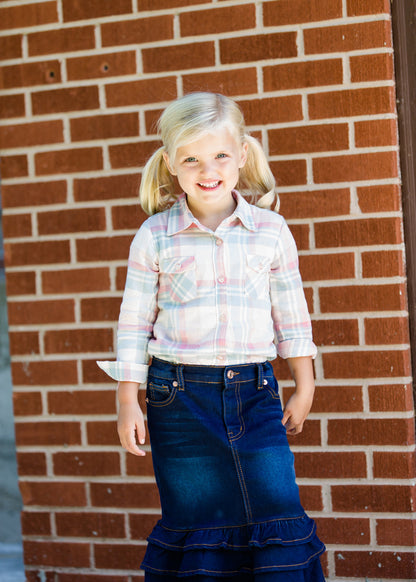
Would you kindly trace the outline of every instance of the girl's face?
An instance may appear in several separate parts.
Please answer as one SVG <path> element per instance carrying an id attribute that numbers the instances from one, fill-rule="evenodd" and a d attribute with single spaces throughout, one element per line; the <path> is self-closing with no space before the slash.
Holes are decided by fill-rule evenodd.
<path id="1" fill-rule="evenodd" d="M 193 213 L 198 219 L 202 216 L 217 215 L 228 211 L 232 212 L 235 205 L 231 192 L 238 182 L 239 176 L 239 169 L 244 166 L 247 158 L 247 144 L 239 145 L 226 127 L 213 133 L 207 133 L 198 139 L 177 149 L 174 160 L 170 160 L 167 154 L 163 156 L 170 172 L 177 176 L 180 186 L 187 195 L 188 205 Z"/>

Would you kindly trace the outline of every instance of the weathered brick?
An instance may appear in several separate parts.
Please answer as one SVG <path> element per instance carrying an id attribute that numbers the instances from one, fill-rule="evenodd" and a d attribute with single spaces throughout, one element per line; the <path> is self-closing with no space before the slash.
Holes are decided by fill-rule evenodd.
<path id="1" fill-rule="evenodd" d="M 328 412 L 359 412 L 363 410 L 362 386 L 321 386 L 317 385 L 315 390 L 314 399 L 312 407 L 312 411 L 317 413 Z M 288 388 L 283 391 L 285 402 L 293 390 L 293 388 Z"/>
<path id="2" fill-rule="evenodd" d="M 296 32 L 280 32 L 260 35 L 239 37 L 224 39 L 220 39 L 219 43 L 220 49 L 220 59 L 222 64 L 262 61 L 268 59 L 289 58 L 297 56 L 296 36 Z"/>
<path id="3" fill-rule="evenodd" d="M 129 519 L 130 531 L 132 539 L 137 540 L 146 540 L 147 537 L 151 532 L 159 516 L 152 514 L 130 514 Z"/>
<path id="4" fill-rule="evenodd" d="M 308 95 L 309 112 L 311 119 L 322 119 L 336 117 L 364 116 L 395 112 L 395 103 L 394 92 L 391 87 L 370 87 L 372 88 L 348 89 L 328 92 L 312 93 Z"/>
<path id="5" fill-rule="evenodd" d="M 195 74 L 183 75 L 183 82 L 184 92 L 187 93 L 204 90 L 202 91 L 220 92 L 224 94 L 233 96 L 249 94 L 257 92 L 257 70 L 253 67 L 241 69 L 231 69 L 223 71 L 206 72 L 199 72 Z M 152 123 L 147 123 L 147 127 L 156 127 L 152 119 Z M 153 113 L 153 111 L 147 113 Z"/>
<path id="6" fill-rule="evenodd" d="M 113 543 L 111 544 L 96 544 L 94 547 L 95 563 L 97 568 L 114 569 L 122 569 L 137 570 L 138 565 L 144 557 L 145 547 L 141 545 L 134 545 L 130 543 L 118 544 Z"/>
<path id="7" fill-rule="evenodd" d="M 245 4 L 226 7 L 215 8 L 194 12 L 191 11 L 180 14 L 180 29 L 182 37 L 194 36 L 197 32 L 198 36 L 206 34 L 215 34 L 255 28 L 256 24 L 255 4 Z M 194 27 L 198 21 L 197 30 Z"/>
<path id="8" fill-rule="evenodd" d="M 358 322 L 356 319 L 347 319 L 337 320 L 329 319 L 327 320 L 317 320 L 313 321 L 313 335 L 316 345 L 326 346 L 335 345 L 358 345 L 359 341 Z"/>
<path id="9" fill-rule="evenodd" d="M 37 175 L 42 175 L 92 171 L 102 169 L 103 165 L 103 155 L 101 147 L 82 148 L 67 150 L 59 150 L 39 153 L 35 154 L 35 166 Z"/>
<path id="10" fill-rule="evenodd" d="M 416 522 L 412 519 L 399 519 L 395 518 L 393 519 L 377 519 L 376 528 L 377 541 L 379 545 L 392 546 L 398 545 L 403 546 L 416 546 Z"/>
<path id="11" fill-rule="evenodd" d="M 348 188 L 338 188 L 340 189 L 320 190 L 289 192 L 279 192 L 280 203 L 280 213 L 287 219 L 293 219 L 343 215 L 349 213 L 350 205 L 350 192 Z"/>
<path id="12" fill-rule="evenodd" d="M 335 313 L 357 311 L 363 312 L 368 311 L 392 311 L 406 309 L 405 290 L 401 285 L 395 284 L 387 285 L 349 286 L 320 288 L 319 293 L 322 313 L 326 313 L 335 312 Z"/>
<path id="13" fill-rule="evenodd" d="M 367 577 L 376 579 L 400 579 L 411 580 L 416 578 L 416 571 L 415 556 L 414 552 L 393 552 L 371 551 L 344 551 L 335 554 L 335 571 L 337 576 L 344 577 L 348 576 L 359 577 Z"/>
<path id="14" fill-rule="evenodd" d="M 363 252 L 361 256 L 362 262 L 362 273 L 364 278 L 371 277 L 403 277 L 405 274 L 405 269 L 403 251 L 401 250 L 383 250 L 385 251 Z"/>
<path id="15" fill-rule="evenodd" d="M 67 52 L 71 52 L 81 50 L 86 50 L 95 48 L 94 26 L 81 26 L 83 27 L 66 28 L 36 32 L 28 34 L 28 48 L 30 56 L 34 56 Z"/>
<path id="16" fill-rule="evenodd" d="M 44 339 L 45 353 L 49 354 L 62 353 L 72 353 L 105 352 L 112 351 L 113 347 L 113 331 L 110 329 L 95 329 L 59 330 L 50 330 L 45 332 Z"/>
<path id="17" fill-rule="evenodd" d="M 309 225 L 305 224 L 290 224 L 290 230 L 295 240 L 298 250 L 302 250 L 309 249 L 309 243 L 310 229 Z"/>
<path id="18" fill-rule="evenodd" d="M 72 568 L 81 567 L 88 568 L 90 563 L 89 555 L 90 551 L 88 543 L 77 543 L 42 541 L 28 541 L 26 540 L 23 545 L 24 557 L 25 564 L 31 566 L 71 567 Z"/>
<path id="19" fill-rule="evenodd" d="M 319 184 L 323 183 L 386 179 L 393 178 L 398 175 L 398 164 L 396 152 L 379 152 L 354 155 L 342 155 L 338 156 L 317 158 L 313 160 L 313 167 L 314 181 Z"/>
<path id="20" fill-rule="evenodd" d="M 9 125 L 0 127 L 0 147 L 3 149 L 9 148 L 49 144 L 56 143 L 60 143 L 64 141 L 63 134 L 63 128 L 62 121 L 55 121 L 39 122 L 33 123 Z"/>
<path id="21" fill-rule="evenodd" d="M 60 506 L 86 506 L 85 484 L 77 482 L 36 482 L 24 481 L 20 483 L 20 489 L 22 496 L 22 500 L 25 505 Z"/>
<path id="22" fill-rule="evenodd" d="M 6 66 L 1 67 L 0 72 L 0 88 L 7 89 L 18 87 L 24 87 L 48 84 L 53 83 L 60 83 L 61 79 L 61 69 L 59 61 L 55 60 L 50 61 L 32 62 Z"/>
<path id="23" fill-rule="evenodd" d="M 68 241 L 47 241 L 25 242 L 5 243 L 4 247 L 5 251 L 6 264 L 10 266 L 18 266 L 35 264 L 38 265 L 42 264 L 65 263 L 70 262 L 70 251 Z"/>
<path id="24" fill-rule="evenodd" d="M 299 126 L 287 128 L 272 129 L 268 131 L 269 139 L 269 151 L 270 155 L 289 155 L 298 153 L 313 152 L 319 152 L 345 150 L 349 148 L 349 141 L 348 128 L 347 124 L 327 124 L 323 125 L 319 125 Z"/>
<path id="25" fill-rule="evenodd" d="M 42 414 L 43 407 L 42 406 L 42 401 L 40 392 L 18 392 L 14 391 L 13 394 L 13 407 L 15 416 L 35 415 Z"/>
<path id="26" fill-rule="evenodd" d="M 76 57 L 67 59 L 68 80 L 78 80 L 109 77 L 127 75 L 132 75 L 136 73 L 136 56 L 134 51 L 124 51 L 126 52 L 106 53 L 102 52 L 101 54 L 97 55 L 82 57 Z"/>
<path id="27" fill-rule="evenodd" d="M 128 105 L 140 105 L 150 103 L 156 103 L 174 99 L 177 97 L 176 78 L 172 76 L 167 77 L 161 77 L 121 83 L 113 83 L 109 84 L 105 87 L 107 107 L 122 107 Z"/>
<path id="28" fill-rule="evenodd" d="M 409 344 L 409 322 L 407 317 L 388 317 L 386 318 L 367 318 L 364 320 L 365 326 L 365 341 L 367 345 L 398 344 Z"/>
<path id="29" fill-rule="evenodd" d="M 118 436 L 115 421 L 97 421 L 86 422 L 88 442 L 91 445 L 99 445 L 103 446 L 108 445 L 115 445 L 120 446 L 120 442 Z"/>
<path id="30" fill-rule="evenodd" d="M 46 475 L 47 471 L 46 461 L 46 457 L 44 453 L 18 452 L 16 458 L 17 458 L 18 474 L 24 476 L 42 476 Z"/>
<path id="31" fill-rule="evenodd" d="M 63 13 L 64 21 L 72 21 L 88 19 L 94 19 L 107 16 L 113 16 L 131 13 L 132 9 L 132 5 L 131 0 L 118 0 L 116 4 L 111 0 L 91 0 L 87 3 L 83 2 L 73 2 L 73 0 L 62 0 Z"/>
<path id="32" fill-rule="evenodd" d="M 264 24 L 267 26 L 278 26 L 325 20 L 329 20 L 342 17 L 342 0 L 277 0 L 279 1 L 268 2 L 263 5 Z"/>
<path id="33" fill-rule="evenodd" d="M 196 42 L 187 44 L 179 44 L 154 48 L 142 48 L 143 69 L 145 73 L 151 73 L 192 69 L 196 68 L 211 67 L 215 65 L 215 48 L 213 42 Z"/>
<path id="34" fill-rule="evenodd" d="M 109 146 L 109 150 L 110 160 L 112 168 L 137 167 L 144 166 L 148 159 L 159 146 L 159 143 L 154 141 L 141 141 L 143 142 L 125 143 L 118 145 Z"/>
<path id="35" fill-rule="evenodd" d="M 103 291 L 110 288 L 110 280 L 108 267 L 73 269 L 54 271 L 44 271 L 42 274 L 42 289 L 44 294 L 89 292 L 96 291 Z"/>
<path id="36" fill-rule="evenodd" d="M 101 28 L 102 43 L 103 47 L 121 45 L 127 45 L 131 44 L 138 45 L 148 42 L 152 42 L 173 39 L 173 15 L 168 14 L 149 18 L 142 17 L 135 20 L 131 20 L 102 23 Z"/>
<path id="37" fill-rule="evenodd" d="M 322 490 L 321 486 L 311 486 L 299 485 L 299 490 L 301 502 L 306 511 L 322 511 L 323 507 L 322 496 Z"/>
<path id="38" fill-rule="evenodd" d="M 8 308 L 9 318 L 9 323 L 13 325 L 19 325 L 57 323 L 71 322 L 75 321 L 74 302 L 72 298 L 65 300 L 19 301 L 13 302 L 9 302 Z"/>
<path id="39" fill-rule="evenodd" d="M 30 207 L 47 204 L 48 205 L 66 202 L 67 187 L 66 182 L 62 181 L 39 182 L 28 182 L 21 184 L 4 184 L 2 187 L 2 204 L 3 208 L 7 208 L 28 206 Z"/>
<path id="40" fill-rule="evenodd" d="M 23 385 L 49 385 L 47 386 L 62 385 L 77 384 L 78 378 L 76 363 L 75 361 L 39 361 L 37 362 L 12 362 L 11 367 L 13 383 L 16 386 Z"/>
<path id="41" fill-rule="evenodd" d="M 58 512 L 55 517 L 58 536 L 69 537 L 93 537 L 124 538 L 126 534 L 124 523 L 124 515 L 115 513 L 76 512 Z"/>
<path id="42" fill-rule="evenodd" d="M 343 79 L 343 72 L 342 61 L 338 58 L 321 60 L 272 65 L 265 66 L 263 70 L 265 91 L 285 90 L 299 88 L 341 84 Z M 265 4 L 264 7 L 271 5 Z"/>
<path id="43" fill-rule="evenodd" d="M 397 145 L 397 127 L 396 120 L 390 119 L 380 120 L 361 121 L 355 123 L 355 145 L 358 147 L 376 147 L 393 145 Z"/>
<path id="44" fill-rule="evenodd" d="M 120 475 L 120 457 L 118 453 L 104 452 L 81 452 L 55 453 L 53 456 L 53 470 L 55 475 L 63 476 L 68 475 L 77 476 Z"/>
<path id="45" fill-rule="evenodd" d="M 365 453 L 361 452 L 342 453 L 340 452 L 295 452 L 295 462 L 296 474 L 299 479 L 303 477 L 320 479 L 355 478 L 365 478 L 367 474 L 366 460 Z"/>
<path id="46" fill-rule="evenodd" d="M 154 477 L 152 458 L 152 456 L 149 452 L 145 457 L 140 457 L 139 460 L 136 456 L 128 454 L 126 456 L 126 471 L 127 475 L 136 476 Z M 145 390 L 140 390 L 139 397 L 139 404 L 145 408 Z"/>
<path id="47" fill-rule="evenodd" d="M 81 317 L 82 321 L 109 321 L 113 322 L 117 320 L 119 314 L 121 301 L 121 297 L 101 297 L 95 298 L 87 298 L 81 300 Z"/>
<path id="48" fill-rule="evenodd" d="M 0 159 L 0 173 L 3 179 L 23 177 L 28 175 L 28 163 L 26 155 L 10 155 L 12 156 L 3 155 Z"/>
<path id="49" fill-rule="evenodd" d="M 413 405 L 412 398 L 412 389 L 410 385 L 404 384 L 389 384 L 387 385 L 373 385 L 368 387 L 370 411 L 399 411 L 412 410 Z"/>
<path id="50" fill-rule="evenodd" d="M 21 517 L 22 531 L 23 535 L 35 535 L 39 536 L 46 535 L 51 535 L 51 530 L 50 515 L 48 512 L 32 511 L 22 511 Z"/>
<path id="51" fill-rule="evenodd" d="M 96 390 L 82 390 L 61 392 L 53 391 L 48 394 L 48 411 L 52 414 L 73 414 L 71 415 L 115 414 L 116 410 L 115 404 L 116 398 L 114 390 L 97 391 Z"/>
<path id="52" fill-rule="evenodd" d="M 395 377 L 406 376 L 410 374 L 410 364 L 408 351 L 374 351 L 326 353 L 322 354 L 324 372 L 325 378 L 329 379 L 334 378 L 362 378 Z"/>
<path id="53" fill-rule="evenodd" d="M 29 271 L 23 271 L 21 272 L 8 272 L 6 278 L 6 292 L 8 297 L 19 295 L 32 294 L 36 293 L 36 276 L 35 272 Z"/>
<path id="54" fill-rule="evenodd" d="M 112 483 L 91 483 L 91 502 L 93 506 L 106 507 L 133 508 L 137 507 L 158 508 L 160 507 L 158 492 L 155 484 L 151 483 Z"/>
<path id="55" fill-rule="evenodd" d="M 57 2 L 53 1 L 54 2 L 40 2 L 0 8 L 0 29 L 7 30 L 17 28 L 21 29 L 27 27 L 43 25 L 58 22 Z"/>
<path id="56" fill-rule="evenodd" d="M 139 135 L 139 119 L 137 113 L 123 113 L 125 114 L 104 115 L 100 115 L 88 117 L 74 118 L 70 120 L 71 137 L 72 141 L 82 141 L 123 137 L 131 137 Z"/>
<path id="57" fill-rule="evenodd" d="M 413 427 L 413 423 L 411 419 L 390 418 L 382 418 L 360 419 L 355 418 L 353 419 L 328 419 L 328 444 L 333 445 L 408 445 L 414 443 Z"/>
<path id="58" fill-rule="evenodd" d="M 401 453 L 397 452 L 389 452 L 373 451 L 373 472 L 375 478 L 394 479 L 414 479 L 416 472 L 416 465 L 415 454 L 406 452 Z"/>
<path id="59" fill-rule="evenodd" d="M 41 353 L 40 352 L 39 336 L 38 332 L 30 332 L 27 331 L 23 332 L 9 332 L 10 353 L 17 355 L 31 354 L 32 355 Z"/>
<path id="60" fill-rule="evenodd" d="M 355 50 L 362 50 L 378 48 L 385 48 L 391 46 L 391 31 L 390 22 L 383 20 L 379 20 L 371 22 L 357 23 L 344 25 L 309 29 L 304 30 L 304 40 L 305 54 L 311 54 L 337 52 L 345 52 Z"/>
<path id="61" fill-rule="evenodd" d="M 357 190 L 358 200 L 361 211 L 365 213 L 396 211 L 401 209 L 400 190 L 398 184 L 393 184 L 391 185 L 382 185 L 358 187 Z"/>
<path id="62" fill-rule="evenodd" d="M 319 446 L 322 444 L 321 439 L 321 424 L 319 420 L 308 419 L 304 425 L 302 433 L 295 435 L 289 435 L 289 441 L 292 446 Z M 279 374 L 277 377 L 282 378 Z"/>
<path id="63" fill-rule="evenodd" d="M 137 198 L 138 190 L 139 178 L 137 174 L 127 174 L 97 178 L 77 179 L 74 180 L 74 199 L 77 201 L 103 200 L 125 198 Z"/>
<path id="64" fill-rule="evenodd" d="M 17 237 L 21 238 L 28 237 L 32 236 L 32 222 L 30 214 L 16 214 L 12 215 L 3 215 L 2 220 L 3 234 L 5 238 L 13 238 Z"/>
<path id="65" fill-rule="evenodd" d="M 80 239 L 76 241 L 77 257 L 79 262 L 92 261 L 126 260 L 128 256 L 130 246 L 133 236 L 115 236 L 113 237 L 107 237 Z"/>
<path id="66" fill-rule="evenodd" d="M 113 228 L 116 230 L 133 229 L 137 230 L 148 217 L 141 207 L 137 203 L 125 206 L 114 206 L 111 212 Z"/>
<path id="67" fill-rule="evenodd" d="M 315 225 L 315 234 L 316 246 L 320 248 L 352 246 L 391 244 L 398 244 L 402 242 L 402 232 L 400 219 L 395 217 L 380 218 L 354 220 L 349 220 L 318 222 Z"/>
<path id="68" fill-rule="evenodd" d="M 347 0 L 347 12 L 348 16 L 359 16 L 371 14 L 376 14 L 385 13 L 390 15 L 390 2 L 387 0 Z"/>
<path id="69" fill-rule="evenodd" d="M 338 544 L 342 546 L 349 545 L 362 545 L 370 543 L 370 524 L 369 519 L 361 518 L 327 517 L 319 517 L 314 519 L 316 520 L 318 530 L 318 534 L 328 544 Z"/>
<path id="70" fill-rule="evenodd" d="M 158 0 L 157 4 L 154 3 L 154 0 L 138 0 L 138 6 L 139 10 L 155 10 L 170 9 L 175 7 L 179 7 L 196 5 L 210 3 L 212 0 Z"/>
<path id="71" fill-rule="evenodd" d="M 77 582 L 130 582 L 130 577 L 126 576 L 117 576 L 113 574 L 109 575 L 93 574 L 87 574 L 83 575 L 77 574 Z M 73 574 L 59 573 L 57 582 L 73 582 Z M 58 574 L 54 574 L 55 577 Z M 139 582 L 143 581 L 139 579 Z M 46 582 L 49 582 L 47 579 Z M 52 582 L 56 581 L 51 581 Z"/>
<path id="72" fill-rule="evenodd" d="M 81 111 L 95 109 L 99 109 L 99 104 L 98 87 L 94 86 L 83 86 L 79 87 L 75 87 L 44 91 L 33 92 L 31 96 L 33 113 L 36 115 L 74 111 Z"/>
<path id="73" fill-rule="evenodd" d="M 87 384 L 93 383 L 106 384 L 104 383 L 115 385 L 115 381 L 111 378 L 99 368 L 97 364 L 95 359 L 88 360 L 86 359 L 82 361 L 82 383 Z M 117 318 L 117 317 L 112 319 L 114 322 Z"/>
<path id="74" fill-rule="evenodd" d="M 351 81 L 354 83 L 375 81 L 388 80 L 393 80 L 394 72 L 393 55 L 389 53 L 380 53 L 382 54 L 365 55 L 351 56 L 350 61 Z"/>
<path id="75" fill-rule="evenodd" d="M 406 513 L 412 511 L 412 500 L 414 493 L 412 487 L 405 485 L 355 485 L 348 485 L 348 495 L 346 495 L 346 490 L 345 485 L 336 485 L 331 487 L 331 491 L 333 502 L 333 509 L 337 512 L 390 512 L 397 513 L 401 512 Z"/>
<path id="76" fill-rule="evenodd" d="M 0 53 L 2 56 L 2 60 L 14 59 L 21 58 L 22 54 L 22 35 L 12 35 L 0 37 Z"/>
<path id="77" fill-rule="evenodd" d="M 301 274 L 304 281 L 330 280 L 334 279 L 353 278 L 355 273 L 355 259 L 353 253 L 339 253 L 335 254 L 316 254 L 300 255 L 299 262 Z"/>
<path id="78" fill-rule="evenodd" d="M 15 424 L 16 436 L 16 444 L 19 446 L 33 446 L 40 445 L 44 446 L 65 445 L 77 445 L 81 444 L 81 439 L 80 426 L 78 422 L 71 422 L 40 421 L 36 422 L 19 422 Z"/>
<path id="79" fill-rule="evenodd" d="M 269 123 L 278 123 L 294 121 L 300 121 L 303 117 L 301 98 L 298 94 L 293 96 L 278 97 L 240 101 L 239 104 L 243 111 L 245 119 L 246 125 L 259 125 Z"/>
<path id="80" fill-rule="evenodd" d="M 105 208 L 77 208 L 73 209 L 68 209 L 57 211 L 39 212 L 37 216 L 39 235 L 47 235 L 63 233 L 86 232 L 105 230 L 106 226 L 105 213 Z"/>
<path id="81" fill-rule="evenodd" d="M 23 117 L 25 114 L 25 106 L 24 95 L 20 94 L 15 95 L 0 95 L 0 119 L 19 117 Z"/>

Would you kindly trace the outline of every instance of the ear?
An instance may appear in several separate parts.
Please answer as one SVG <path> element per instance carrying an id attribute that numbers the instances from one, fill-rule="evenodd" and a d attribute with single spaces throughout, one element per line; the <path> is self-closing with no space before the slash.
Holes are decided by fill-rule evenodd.
<path id="1" fill-rule="evenodd" d="M 168 169 L 170 173 L 174 176 L 176 176 L 177 175 L 173 168 L 173 166 L 171 165 L 169 157 L 166 151 L 164 152 L 163 153 L 163 158 Z"/>
<path id="2" fill-rule="evenodd" d="M 240 162 L 238 167 L 241 168 L 244 166 L 247 160 L 248 154 L 248 143 L 246 142 L 245 141 L 242 145 L 241 149 Z"/>

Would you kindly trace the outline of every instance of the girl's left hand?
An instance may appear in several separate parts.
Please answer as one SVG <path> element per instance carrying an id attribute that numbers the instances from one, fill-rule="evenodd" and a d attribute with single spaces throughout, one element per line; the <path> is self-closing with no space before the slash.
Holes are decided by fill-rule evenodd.
<path id="1" fill-rule="evenodd" d="M 308 415 L 312 405 L 312 395 L 295 392 L 289 399 L 285 406 L 283 416 L 282 422 L 286 429 L 287 434 L 294 435 L 298 434 L 302 431 L 304 423 Z"/>

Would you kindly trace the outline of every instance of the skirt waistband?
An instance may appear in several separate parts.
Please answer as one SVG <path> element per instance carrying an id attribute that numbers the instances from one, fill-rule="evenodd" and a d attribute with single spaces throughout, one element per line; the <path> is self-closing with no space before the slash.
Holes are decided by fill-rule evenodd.
<path id="1" fill-rule="evenodd" d="M 174 379 L 177 383 L 178 389 L 184 389 L 186 381 L 225 384 L 256 381 L 259 388 L 263 387 L 264 378 L 273 376 L 273 369 L 271 363 L 268 361 L 263 362 L 224 366 L 213 366 L 186 364 L 177 364 L 153 357 L 149 372 L 152 376 L 163 379 Z"/>

